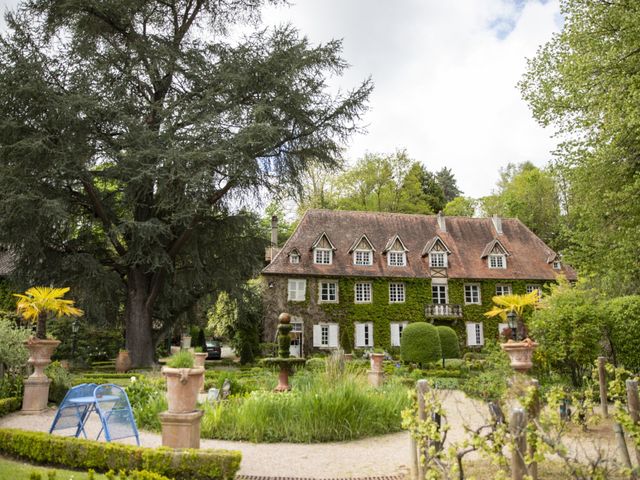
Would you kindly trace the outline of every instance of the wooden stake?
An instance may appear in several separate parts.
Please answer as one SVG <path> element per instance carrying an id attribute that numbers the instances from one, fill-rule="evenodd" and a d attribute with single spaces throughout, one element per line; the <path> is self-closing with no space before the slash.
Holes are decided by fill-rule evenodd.
<path id="1" fill-rule="evenodd" d="M 597 360 L 598 360 L 598 368 L 599 386 L 600 392 L 601 412 L 603 417 L 606 418 L 608 417 L 607 390 L 606 377 L 606 358 L 600 355 Z"/>
<path id="2" fill-rule="evenodd" d="M 526 430 L 527 416 L 525 411 L 521 408 L 513 408 L 510 417 L 509 427 L 513 440 L 513 448 L 511 458 L 511 462 L 512 480 L 523 480 L 526 473 L 525 455 L 527 450 L 526 441 Z"/>
<path id="3" fill-rule="evenodd" d="M 627 400 L 628 410 L 631 418 L 634 424 L 638 424 L 640 417 L 640 402 L 638 390 L 638 381 L 629 379 L 626 382 Z M 640 465 L 640 449 L 635 448 L 635 454 L 638 465 Z"/>
<path id="4" fill-rule="evenodd" d="M 536 419 L 539 415 L 541 409 L 540 400 L 540 395 L 539 384 L 538 380 L 532 379 L 531 381 L 532 385 L 535 389 L 535 393 L 534 400 L 529 412 L 529 415 L 532 419 Z M 529 474 L 533 480 L 538 480 L 538 466 L 536 461 L 532 460 L 528 467 Z M 532 459 L 535 455 L 536 451 L 536 444 L 532 442 L 529 446 L 529 455 Z"/>
<path id="5" fill-rule="evenodd" d="M 631 469 L 632 467 L 630 457 L 625 438 L 623 429 L 621 425 L 616 421 L 613 426 L 615 436 L 617 441 L 619 453 L 622 458 L 623 463 L 627 468 Z"/>
<path id="6" fill-rule="evenodd" d="M 426 421 L 425 393 L 426 394 L 428 387 L 428 381 L 423 379 L 417 381 L 418 414 L 419 421 Z M 426 464 L 427 446 L 421 443 L 417 446 L 418 468 L 418 475 L 420 480 L 424 479 L 425 475 L 424 466 Z M 424 461 L 421 459 L 424 455 Z"/>

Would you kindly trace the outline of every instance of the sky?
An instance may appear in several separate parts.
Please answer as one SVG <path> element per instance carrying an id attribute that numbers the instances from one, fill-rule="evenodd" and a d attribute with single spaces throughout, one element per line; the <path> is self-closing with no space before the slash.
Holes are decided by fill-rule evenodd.
<path id="1" fill-rule="evenodd" d="M 498 179 L 499 169 L 512 162 L 530 161 L 539 166 L 547 164 L 556 145 L 552 131 L 543 129 L 534 120 L 527 105 L 521 98 L 517 85 L 526 69 L 526 58 L 534 56 L 536 50 L 561 28 L 562 22 L 558 2 L 554 0 L 297 0 L 290 6 L 269 7 L 263 14 L 263 21 L 271 26 L 290 22 L 316 44 L 336 37 L 343 40 L 343 57 L 351 66 L 344 76 L 334 82 L 337 87 L 348 90 L 370 75 L 375 85 L 363 123 L 368 132 L 353 137 L 345 152 L 348 162 L 354 162 L 365 153 L 389 153 L 405 148 L 412 159 L 422 161 L 432 172 L 445 166 L 452 169 L 464 194 L 476 198 L 490 194 Z"/>

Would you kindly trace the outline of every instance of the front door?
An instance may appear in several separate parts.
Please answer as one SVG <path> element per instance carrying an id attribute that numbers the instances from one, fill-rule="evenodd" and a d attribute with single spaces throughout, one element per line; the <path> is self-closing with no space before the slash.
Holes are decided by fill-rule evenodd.
<path id="1" fill-rule="evenodd" d="M 294 357 L 302 357 L 303 330 L 303 324 L 301 320 L 296 319 L 292 319 L 291 343 L 290 346 L 290 355 Z"/>

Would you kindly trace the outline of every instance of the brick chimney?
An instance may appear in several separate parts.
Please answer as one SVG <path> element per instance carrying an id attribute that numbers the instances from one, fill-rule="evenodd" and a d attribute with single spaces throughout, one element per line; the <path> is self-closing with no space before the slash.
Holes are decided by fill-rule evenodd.
<path id="1" fill-rule="evenodd" d="M 493 225 L 496 231 L 496 233 L 500 235 L 503 234 L 501 218 L 496 214 L 495 214 L 491 217 Z"/>
<path id="2" fill-rule="evenodd" d="M 271 219 L 271 247 L 275 247 L 276 249 L 278 246 L 278 217 L 274 214 Z"/>
<path id="3" fill-rule="evenodd" d="M 446 226 L 446 219 L 442 212 L 443 211 L 439 211 L 437 215 L 437 220 L 440 231 L 445 232 L 447 231 Z"/>

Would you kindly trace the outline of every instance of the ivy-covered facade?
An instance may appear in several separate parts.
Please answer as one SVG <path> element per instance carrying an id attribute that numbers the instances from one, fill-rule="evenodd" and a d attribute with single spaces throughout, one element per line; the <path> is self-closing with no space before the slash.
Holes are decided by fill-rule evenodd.
<path id="1" fill-rule="evenodd" d="M 480 348 L 486 339 L 499 337 L 499 319 L 488 319 L 483 314 L 491 308 L 493 295 L 508 293 L 520 294 L 535 289 L 542 289 L 560 273 L 575 279 L 573 270 L 560 264 L 560 258 L 518 220 L 447 218 L 440 216 L 379 214 L 364 212 L 311 211 L 304 216 L 293 235 L 263 271 L 264 293 L 264 341 L 274 342 L 278 315 L 285 311 L 293 315 L 295 340 L 292 353 L 300 355 L 341 347 L 348 352 L 356 348 L 380 348 L 391 351 L 398 346 L 403 326 L 411 322 L 424 321 L 451 326 L 456 330 L 463 347 Z"/>

